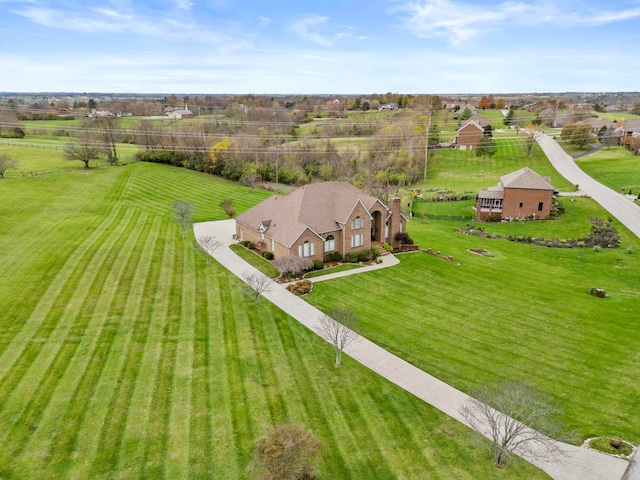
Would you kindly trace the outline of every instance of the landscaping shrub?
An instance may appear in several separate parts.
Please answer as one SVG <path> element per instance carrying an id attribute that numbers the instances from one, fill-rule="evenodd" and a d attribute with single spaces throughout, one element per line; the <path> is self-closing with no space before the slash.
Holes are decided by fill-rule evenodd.
<path id="1" fill-rule="evenodd" d="M 369 250 L 363 250 L 365 251 L 358 252 L 358 262 L 365 262 L 371 260 L 371 255 Z"/>
<path id="2" fill-rule="evenodd" d="M 0 133 L 0 137 L 5 138 L 24 138 L 25 134 L 24 130 L 18 127 L 14 127 Z"/>
<path id="3" fill-rule="evenodd" d="M 310 280 L 303 280 L 287 286 L 286 289 L 295 295 L 300 296 L 306 294 L 310 292 L 312 288 L 312 284 Z"/>
<path id="4" fill-rule="evenodd" d="M 268 251 L 264 251 L 262 254 L 263 257 L 267 260 L 273 260 L 274 256 L 274 255 L 272 252 Z"/>
<path id="5" fill-rule="evenodd" d="M 345 255 L 345 261 L 349 263 L 357 263 L 358 261 L 359 256 L 358 253 L 352 252 L 350 252 Z"/>
<path id="6" fill-rule="evenodd" d="M 388 251 L 392 253 L 393 251 L 393 247 L 389 244 L 385 242 L 386 243 L 382 243 L 383 248 L 384 248 Z"/>
<path id="7" fill-rule="evenodd" d="M 605 298 L 608 296 L 607 295 L 604 289 L 602 289 L 594 287 L 590 287 L 588 291 L 589 293 L 590 294 L 595 296 L 599 298 Z"/>
<path id="8" fill-rule="evenodd" d="M 313 260 L 313 270 L 322 270 L 324 267 L 324 263 L 320 260 Z"/>
<path id="9" fill-rule="evenodd" d="M 242 243 L 240 244 L 249 249 L 254 249 L 254 245 L 251 241 L 245 240 L 241 242 Z"/>
<path id="10" fill-rule="evenodd" d="M 487 223 L 492 223 L 499 222 L 500 220 L 500 216 L 496 213 L 492 213 L 488 215 L 487 215 L 484 220 Z"/>
<path id="11" fill-rule="evenodd" d="M 340 252 L 335 251 L 335 252 L 328 253 L 326 257 L 328 262 L 339 262 L 342 260 L 342 256 Z"/>
<path id="12" fill-rule="evenodd" d="M 405 232 L 398 232 L 395 236 L 395 240 L 398 241 L 403 244 L 408 245 L 413 245 L 413 239 Z"/>

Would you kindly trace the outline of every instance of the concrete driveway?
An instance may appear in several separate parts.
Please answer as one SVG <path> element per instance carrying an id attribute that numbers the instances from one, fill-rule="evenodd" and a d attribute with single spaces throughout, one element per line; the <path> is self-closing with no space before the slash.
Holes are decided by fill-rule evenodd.
<path id="1" fill-rule="evenodd" d="M 640 207 L 627 197 L 603 185 L 592 178 L 579 168 L 572 157 L 566 153 L 558 143 L 547 135 L 542 134 L 536 139 L 553 166 L 562 176 L 575 185 L 579 185 L 579 189 L 595 200 L 631 231 L 640 238 Z"/>

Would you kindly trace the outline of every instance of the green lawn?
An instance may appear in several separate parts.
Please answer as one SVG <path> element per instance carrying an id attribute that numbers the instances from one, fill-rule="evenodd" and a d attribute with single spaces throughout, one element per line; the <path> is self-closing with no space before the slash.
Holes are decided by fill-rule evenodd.
<path id="1" fill-rule="evenodd" d="M 457 192 L 475 191 L 497 185 L 501 176 L 527 166 L 543 176 L 551 176 L 552 184 L 560 190 L 573 189 L 571 185 L 555 171 L 538 145 L 534 146 L 531 158 L 527 158 L 527 154 L 524 146 L 524 134 L 520 134 L 520 138 L 496 139 L 497 151 L 496 155 L 485 159 L 476 156 L 475 151 L 466 151 L 454 149 L 441 149 L 430 152 L 427 174 L 427 182 L 419 186 L 425 190 L 436 188 L 445 188 Z"/>
<path id="2" fill-rule="evenodd" d="M 271 278 L 275 278 L 279 276 L 279 271 L 267 260 L 257 255 L 255 251 L 250 250 L 241 245 L 237 244 L 230 247 L 237 255 L 241 257 L 251 265 L 266 275 Z"/>
<path id="3" fill-rule="evenodd" d="M 320 479 L 390 479 L 453 478 L 466 479 L 549 478 L 520 459 L 503 471 L 493 468 L 486 446 L 473 432 L 347 358 L 340 370 L 333 367 L 331 347 L 264 300 L 256 307 L 239 280 L 215 263 L 208 267 L 192 247 L 193 236 L 182 242 L 179 228 L 168 212 L 175 198 L 196 204 L 195 221 L 226 218 L 218 202 L 231 198 L 238 213 L 267 197 L 268 192 L 256 191 L 200 173 L 159 165 L 141 163 L 36 177 L 10 177 L 0 182 L 0 265 L 0 451 L 0 475 L 4 478 L 168 478 L 244 479 L 254 440 L 272 425 L 286 421 L 301 422 L 323 441 Z M 585 366 L 599 381 L 611 361 Z M 382 296 L 376 315 L 385 303 L 396 324 L 397 304 Z M 629 365 L 622 346 L 609 353 Z M 592 386 L 607 394 L 609 384 Z M 616 293 L 606 304 L 616 303 L 620 293 Z M 336 296 L 350 302 L 352 294 Z"/>
<path id="4" fill-rule="evenodd" d="M 412 363 L 464 391 L 471 392 L 481 384 L 507 378 L 521 378 L 550 394 L 561 408 L 563 421 L 569 440 L 576 443 L 590 436 L 612 435 L 640 443 L 640 420 L 635 413 L 640 392 L 636 379 L 640 373 L 637 340 L 640 336 L 640 324 L 634 320 L 640 308 L 640 287 L 636 278 L 640 263 L 640 241 L 621 227 L 622 246 L 618 249 L 596 252 L 590 249 L 555 249 L 473 237 L 455 232 L 467 222 L 415 220 L 408 224 L 408 232 L 420 246 L 450 255 L 461 264 L 456 266 L 435 257 L 420 253 L 400 255 L 400 266 L 320 283 L 306 299 L 324 310 L 339 305 L 359 312 L 364 335 Z M 586 235 L 590 225 L 585 217 L 595 215 L 606 218 L 608 214 L 588 198 L 566 203 L 567 215 L 559 221 L 483 225 L 487 231 L 501 234 L 567 237 Z M 591 285 L 605 289 L 611 296 L 601 300 L 586 292 Z M 496 256 L 490 258 L 467 253 L 467 248 L 486 248 Z M 626 247 L 632 247 L 633 254 L 626 254 Z"/>
<path id="5" fill-rule="evenodd" d="M 576 162 L 587 174 L 616 191 L 623 189 L 627 192 L 631 191 L 633 193 L 640 194 L 640 157 L 634 155 L 624 147 L 618 146 L 608 149 L 604 149 L 579 159 Z"/>
<path id="6" fill-rule="evenodd" d="M 305 278 L 312 278 L 340 272 L 345 271 L 361 268 L 361 265 L 355 264 L 342 264 L 335 267 L 326 268 L 322 270 L 310 272 L 305 274 Z"/>

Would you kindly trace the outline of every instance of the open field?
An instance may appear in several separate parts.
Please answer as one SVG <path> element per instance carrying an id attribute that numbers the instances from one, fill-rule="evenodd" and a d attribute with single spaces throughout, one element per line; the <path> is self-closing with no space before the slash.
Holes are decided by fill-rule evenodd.
<path id="1" fill-rule="evenodd" d="M 595 153 L 581 158 L 576 161 L 582 170 L 600 182 L 618 192 L 624 189 L 626 193 L 630 191 L 633 193 L 640 194 L 640 169 L 637 167 L 640 161 L 640 157 L 634 155 L 624 147 L 617 146 L 609 149 L 603 149 Z"/>
<path id="2" fill-rule="evenodd" d="M 161 165 L 135 164 L 126 166 L 75 171 L 33 178 L 13 177 L 0 181 L 0 251 L 3 274 L 0 279 L 0 475 L 4 478 L 191 478 L 244 479 L 254 440 L 273 424 L 286 421 L 301 422 L 323 440 L 320 478 L 375 479 L 455 478 L 466 479 L 548 478 L 520 459 L 502 471 L 492 467 L 486 441 L 478 444 L 474 433 L 346 358 L 342 369 L 332 367 L 333 349 L 264 300 L 256 308 L 251 297 L 244 294 L 241 282 L 215 263 L 208 268 L 192 247 L 192 236 L 183 242 L 169 211 L 175 198 L 196 204 L 196 221 L 226 218 L 218 203 L 231 198 L 238 213 L 269 195 L 203 174 Z"/>

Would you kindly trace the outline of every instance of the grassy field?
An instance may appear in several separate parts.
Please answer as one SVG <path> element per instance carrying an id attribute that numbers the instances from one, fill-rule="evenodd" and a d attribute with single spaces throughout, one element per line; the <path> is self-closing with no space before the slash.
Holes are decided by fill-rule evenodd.
<path id="1" fill-rule="evenodd" d="M 617 146 L 609 149 L 603 149 L 595 153 L 581 158 L 576 161 L 582 170 L 589 175 L 616 191 L 623 189 L 627 192 L 631 191 L 633 193 L 640 194 L 640 168 L 637 166 L 640 161 L 640 157 L 634 155 L 624 147 Z"/>
<path id="2" fill-rule="evenodd" d="M 560 190 L 573 189 L 571 185 L 552 168 L 543 152 L 537 144 L 533 147 L 532 158 L 527 158 L 523 140 L 513 138 L 505 139 L 498 139 L 494 140 L 497 146 L 497 152 L 495 156 L 484 159 L 476 156 L 475 151 L 465 151 L 454 149 L 446 149 L 436 150 L 430 153 L 429 162 L 427 170 L 427 182 L 419 186 L 425 190 L 436 188 L 446 188 L 456 192 L 476 191 L 480 189 L 485 189 L 498 183 L 501 176 L 527 166 L 544 176 L 551 176 L 552 184 Z"/>
<path id="3" fill-rule="evenodd" d="M 380 479 L 452 478 L 465 479 L 548 478 L 519 459 L 505 470 L 494 469 L 485 443 L 469 430 L 346 358 L 342 369 L 332 367 L 332 348 L 264 300 L 257 308 L 241 286 L 241 282 L 215 263 L 209 267 L 193 250 L 192 236 L 183 242 L 169 211 L 175 198 L 196 204 L 195 221 L 226 218 L 218 203 L 231 198 L 238 213 L 269 195 L 191 171 L 153 164 L 136 164 L 34 177 L 10 177 L 0 182 L 0 251 L 3 276 L 0 281 L 0 477 L 9 479 L 88 478 L 244 479 L 254 441 L 271 425 L 286 421 L 301 422 L 323 441 L 320 479 Z M 390 315 L 397 310 L 395 303 L 385 299 Z"/>

